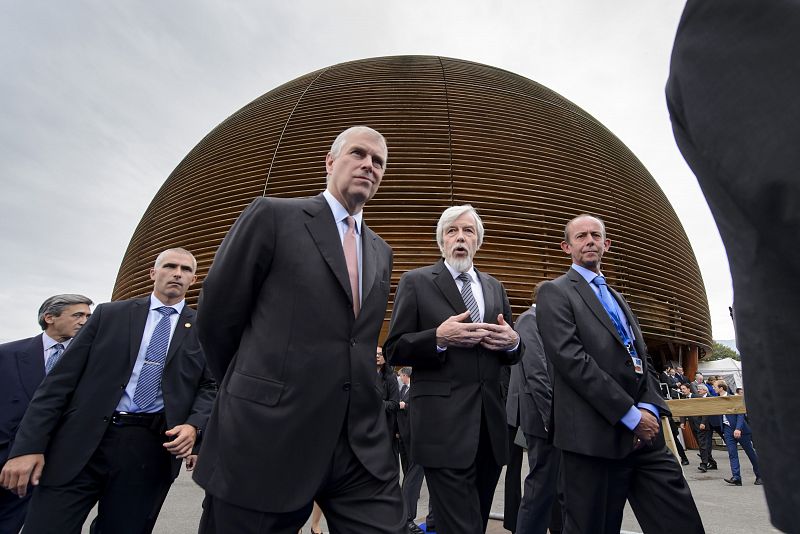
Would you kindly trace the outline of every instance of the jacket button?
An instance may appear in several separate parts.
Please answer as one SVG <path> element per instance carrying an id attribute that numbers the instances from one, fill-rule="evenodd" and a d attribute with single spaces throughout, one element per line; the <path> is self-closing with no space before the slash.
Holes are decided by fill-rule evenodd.
<path id="1" fill-rule="evenodd" d="M 103 422 L 106 422 L 106 424 L 109 420 L 110 419 L 106 416 L 104 417 L 103 418 Z"/>
<path id="2" fill-rule="evenodd" d="M 343 384 L 342 389 L 345 391 L 349 391 L 351 388 L 351 383 L 349 382 L 347 382 Z"/>

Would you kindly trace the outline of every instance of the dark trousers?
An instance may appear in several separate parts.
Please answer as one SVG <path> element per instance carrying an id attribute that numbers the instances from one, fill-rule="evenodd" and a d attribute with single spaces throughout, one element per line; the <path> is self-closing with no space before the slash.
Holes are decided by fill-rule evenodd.
<path id="1" fill-rule="evenodd" d="M 361 464 L 350 446 L 345 429 L 340 435 L 323 486 L 313 498 L 322 510 L 331 533 L 400 534 L 406 531 L 406 517 L 398 481 L 399 473 L 388 481 L 377 480 Z M 203 505 L 203 512 L 199 529 L 199 534 L 296 534 L 311 514 L 313 501 L 296 511 L 285 513 L 273 513 L 243 508 L 216 498 L 207 493 Z"/>
<path id="2" fill-rule="evenodd" d="M 0 488 L 0 534 L 17 534 L 21 529 L 24 522 L 28 505 L 33 487 L 29 486 L 27 495 L 22 498 L 4 488 Z"/>
<path id="3" fill-rule="evenodd" d="M 516 532 L 520 534 L 546 534 L 549 526 L 554 531 L 553 518 L 560 520 L 560 507 L 556 501 L 560 460 L 560 451 L 546 440 L 532 435 L 524 434 L 528 445 L 528 453 L 529 473 L 524 480 L 524 491 L 516 522 Z M 557 513 L 552 510 L 555 504 L 558 509 Z"/>
<path id="4" fill-rule="evenodd" d="M 510 425 L 508 426 L 509 458 L 505 473 L 504 486 L 505 490 L 504 501 L 504 516 L 503 525 L 505 529 L 511 532 L 516 532 L 517 528 L 517 517 L 519 510 L 522 497 L 521 482 L 521 473 L 524 450 L 514 442 L 518 428 Z"/>
<path id="5" fill-rule="evenodd" d="M 733 479 L 741 479 L 740 463 L 738 455 L 737 442 L 740 444 L 748 457 L 753 467 L 754 473 L 757 478 L 760 477 L 760 473 L 757 454 L 753 447 L 750 432 L 745 433 L 743 432 L 737 441 L 732 434 L 734 430 L 728 425 L 723 425 L 723 429 L 725 434 L 726 442 Z"/>
<path id="6" fill-rule="evenodd" d="M 626 500 L 629 501 L 643 532 L 650 534 L 666 534 L 678 532 L 682 534 L 703 534 L 704 529 L 691 493 L 680 466 L 672 453 L 662 443 L 656 448 L 646 447 L 618 460 L 588 456 L 564 451 L 562 456 L 565 502 L 565 519 L 563 533 L 568 534 L 619 534 Z M 680 510 L 680 514 L 672 514 L 667 522 L 664 518 L 664 510 Z"/>
<path id="7" fill-rule="evenodd" d="M 73 480 L 61 486 L 40 485 L 34 491 L 25 525 L 25 534 L 79 534 L 88 514 L 95 503 L 99 503 L 97 527 L 101 533 L 127 534 L 145 534 L 151 532 L 173 479 L 171 472 L 171 457 L 162 445 L 163 441 L 156 433 L 145 427 L 135 426 L 118 427 L 111 425 L 87 464 Z"/>
<path id="8" fill-rule="evenodd" d="M 483 534 L 487 526 L 492 500 L 502 467 L 496 463 L 486 425 L 482 419 L 478 448 L 475 460 L 471 465 L 463 469 L 449 468 L 435 468 L 425 467 L 425 476 L 427 480 L 436 516 L 436 534 Z"/>
<path id="9" fill-rule="evenodd" d="M 699 427 L 699 423 L 692 421 L 691 423 L 692 429 L 697 441 L 702 465 L 708 465 L 713 460 L 711 457 L 711 452 L 710 441 L 711 431 L 709 426 L 705 424 L 705 429 L 701 430 Z"/>
<path id="10" fill-rule="evenodd" d="M 726 438 L 720 426 L 707 426 L 706 433 L 706 447 L 708 451 L 708 460 L 711 464 L 716 466 L 717 462 L 713 458 L 713 435 L 715 431 L 725 442 Z"/>
<path id="11" fill-rule="evenodd" d="M 674 438 L 674 442 L 679 456 L 682 460 L 684 459 L 688 460 L 686 456 L 685 450 L 681 442 L 678 438 L 679 432 L 679 423 L 671 417 L 668 418 L 670 424 L 671 430 Z"/>

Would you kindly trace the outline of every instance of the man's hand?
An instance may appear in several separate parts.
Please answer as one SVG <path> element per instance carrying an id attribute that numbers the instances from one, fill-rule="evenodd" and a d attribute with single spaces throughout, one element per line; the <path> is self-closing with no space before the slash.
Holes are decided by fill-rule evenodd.
<path id="1" fill-rule="evenodd" d="M 34 486 L 38 485 L 44 467 L 45 461 L 43 454 L 29 454 L 13 458 L 7 461 L 0 474 L 0 486 L 14 493 L 20 497 L 26 496 L 29 482 Z"/>
<path id="2" fill-rule="evenodd" d="M 741 438 L 741 435 L 742 433 L 740 429 L 735 429 L 733 433 L 733 437 L 737 440 Z"/>
<path id="3" fill-rule="evenodd" d="M 639 408 L 640 412 L 642 416 L 640 421 L 634 429 L 633 431 L 636 437 L 634 448 L 637 449 L 645 445 L 651 445 L 657 435 L 660 431 L 658 420 L 651 412 L 643 408 Z"/>
<path id="4" fill-rule="evenodd" d="M 472 347 L 481 342 L 488 333 L 486 329 L 487 325 L 483 323 L 465 323 L 470 317 L 469 310 L 458 315 L 452 316 L 443 322 L 436 330 L 436 343 L 438 347 L 445 348 L 451 345 L 458 347 Z"/>
<path id="5" fill-rule="evenodd" d="M 402 410 L 406 409 L 406 403 L 404 401 L 400 401 L 399 404 L 399 408 Z"/>
<path id="6" fill-rule="evenodd" d="M 705 430 L 706 427 L 705 424 L 701 423 L 699 425 L 699 430 Z"/>
<path id="7" fill-rule="evenodd" d="M 172 440 L 163 444 L 163 445 L 170 453 L 178 458 L 186 458 L 191 454 L 197 435 L 197 431 L 195 427 L 189 424 L 182 424 L 174 427 L 164 432 L 167 436 L 173 438 Z"/>
<path id="8" fill-rule="evenodd" d="M 484 325 L 489 334 L 480 342 L 482 346 L 489 350 L 495 351 L 512 350 L 519 342 L 519 336 L 505 320 L 502 314 L 498 314 L 497 321 L 498 325 L 488 324 Z"/>

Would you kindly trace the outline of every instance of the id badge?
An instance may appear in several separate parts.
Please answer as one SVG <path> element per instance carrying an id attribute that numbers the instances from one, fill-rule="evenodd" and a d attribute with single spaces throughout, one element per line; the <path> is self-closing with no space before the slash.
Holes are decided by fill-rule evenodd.
<path id="1" fill-rule="evenodd" d="M 634 369 L 637 374 L 643 374 L 643 364 L 642 359 L 639 358 L 635 356 L 631 356 L 633 364 Z"/>

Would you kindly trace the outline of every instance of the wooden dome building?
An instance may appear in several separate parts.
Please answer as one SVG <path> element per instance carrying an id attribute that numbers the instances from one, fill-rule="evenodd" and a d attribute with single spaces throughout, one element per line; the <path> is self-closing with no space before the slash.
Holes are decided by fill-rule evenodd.
<path id="1" fill-rule="evenodd" d="M 277 87 L 243 107 L 202 139 L 169 176 L 149 206 L 131 240 L 116 280 L 114 300 L 149 294 L 153 286 L 146 272 L 160 250 L 181 245 L 196 254 L 201 282 L 225 233 L 248 203 L 257 196 L 301 197 L 317 194 L 325 187 L 324 157 L 337 133 L 352 125 L 365 124 L 385 134 L 389 147 L 388 167 L 379 192 L 364 210 L 367 222 L 394 248 L 394 285 L 405 271 L 434 262 L 440 256 L 434 237 L 436 220 L 446 207 L 469 202 L 481 212 L 486 228 L 486 238 L 475 265 L 500 279 L 506 286 L 516 316 L 529 306 L 533 285 L 564 273 L 570 260 L 559 248 L 566 220 L 585 211 L 603 217 L 614 246 L 604 259 L 603 270 L 612 285 L 623 292 L 639 318 L 650 351 L 657 360 L 682 361 L 688 372 L 711 343 L 710 319 L 704 286 L 689 240 L 666 197 L 643 165 L 615 136 L 589 114 L 551 90 L 516 74 L 481 64 L 435 56 L 397 56 L 352 61 L 318 70 Z M 200 289 L 199 282 L 189 293 L 189 301 L 195 304 Z M 384 329 L 385 335 L 393 303 L 390 298 Z"/>

